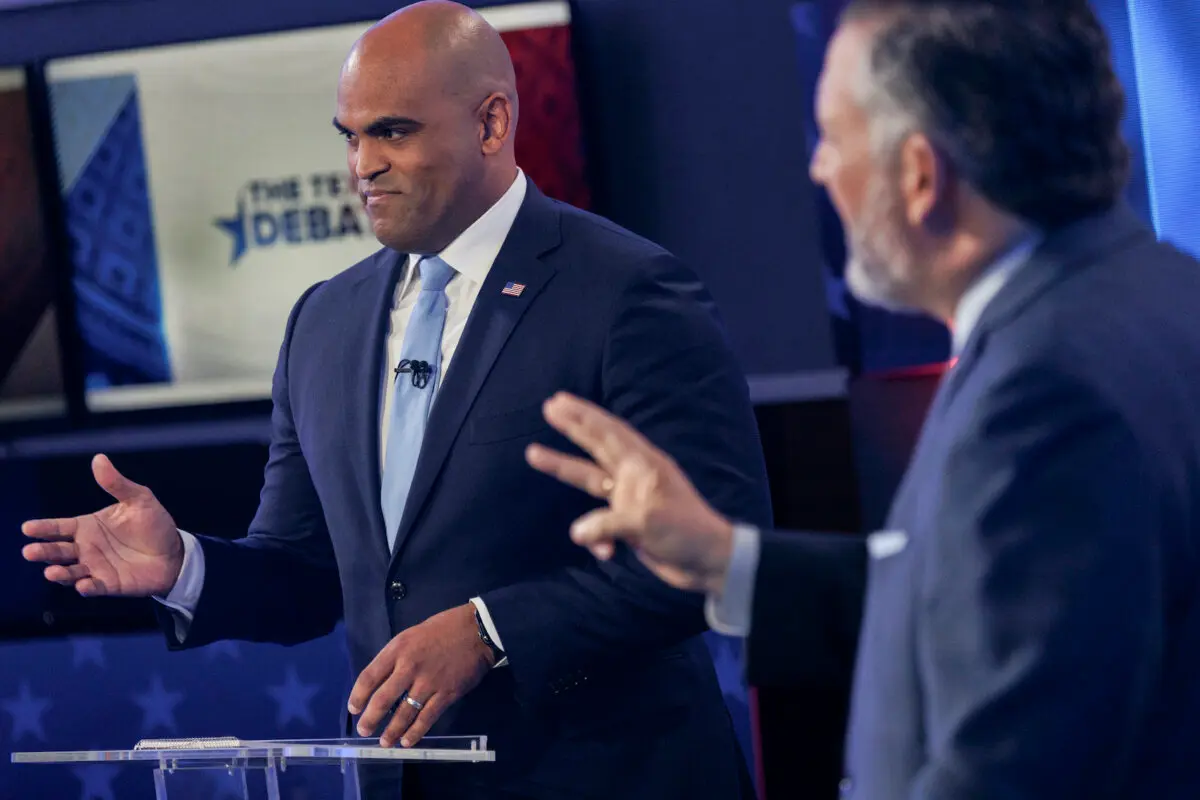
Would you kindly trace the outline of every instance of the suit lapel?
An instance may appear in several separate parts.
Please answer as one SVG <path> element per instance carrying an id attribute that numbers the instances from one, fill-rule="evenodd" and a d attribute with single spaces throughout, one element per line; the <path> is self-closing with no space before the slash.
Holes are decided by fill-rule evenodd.
<path id="1" fill-rule="evenodd" d="M 1025 264 L 1021 265 L 985 308 L 975 328 L 965 343 L 956 364 L 943 378 L 944 387 L 939 390 L 939 407 L 944 408 L 982 353 L 988 333 L 999 328 L 1017 316 L 1031 302 L 1059 281 L 1076 271 L 1101 260 L 1104 256 L 1152 235 L 1131 210 L 1123 203 L 1111 211 L 1085 219 L 1048 235 Z"/>
<path id="2" fill-rule="evenodd" d="M 1047 236 L 1028 261 L 1017 269 L 984 310 L 975 328 L 967 339 L 955 364 L 944 373 L 928 411 L 907 469 L 895 494 L 888 519 L 888 527 L 912 528 L 916 511 L 911 507 L 924 474 L 923 456 L 941 428 L 941 419 L 967 375 L 983 355 L 988 334 L 1016 318 L 1026 306 L 1061 279 L 1116 250 L 1134 243 L 1150 233 L 1127 207 L 1119 206 L 1110 212 L 1084 220 Z"/>
<path id="3" fill-rule="evenodd" d="M 350 332 L 346 349 L 345 391 L 348 401 L 345 405 L 347 431 L 351 439 L 349 453 L 352 463 L 352 484 L 360 488 L 369 523 L 371 546 L 377 548 L 380 559 L 388 557 L 387 539 L 381 505 L 380 428 L 380 408 L 387 333 L 395 288 L 407 256 L 385 249 L 377 258 L 376 268 L 354 286 L 351 304 L 346 310 Z M 360 323 L 361 318 L 369 321 L 366 325 Z"/>
<path id="4" fill-rule="evenodd" d="M 537 258 L 560 242 L 558 211 L 530 182 L 523 205 L 505 242 L 480 290 L 448 370 L 439 389 L 430 413 L 415 473 L 395 543 L 393 559 L 398 556 L 429 498 L 441 468 L 496 360 L 521 318 L 553 276 L 554 269 Z M 525 286 L 518 296 L 504 295 L 502 291 L 509 282 Z"/>

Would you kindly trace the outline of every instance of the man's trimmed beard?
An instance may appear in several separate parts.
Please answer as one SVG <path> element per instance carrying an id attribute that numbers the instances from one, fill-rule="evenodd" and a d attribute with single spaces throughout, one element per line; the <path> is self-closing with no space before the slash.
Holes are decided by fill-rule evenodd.
<path id="1" fill-rule="evenodd" d="M 845 273 L 847 288 L 860 302 L 892 311 L 916 311 L 911 299 L 916 277 L 914 261 L 903 230 L 903 214 L 901 198 L 895 187 L 894 175 L 888 175 L 884 169 L 873 172 L 868 182 L 863 213 L 856 225 L 846 224 L 847 263 Z"/>

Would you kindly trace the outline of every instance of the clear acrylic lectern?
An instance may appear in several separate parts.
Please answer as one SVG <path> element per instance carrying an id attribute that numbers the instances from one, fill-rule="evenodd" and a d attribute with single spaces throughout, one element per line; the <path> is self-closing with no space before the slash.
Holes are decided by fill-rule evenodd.
<path id="1" fill-rule="evenodd" d="M 243 798 L 250 800 L 245 770 L 264 770 L 268 800 L 280 800 L 278 775 L 292 764 L 318 764 L 336 766 L 351 780 L 356 780 L 355 766 L 360 763 L 392 763 L 412 761 L 461 762 L 495 761 L 495 753 L 487 748 L 487 736 L 465 737 L 426 737 L 413 748 L 381 748 L 376 740 L 362 739 L 267 740 L 248 741 L 229 737 L 198 739 L 142 740 L 131 750 L 36 752 L 12 753 L 12 763 L 49 764 L 120 762 L 143 763 L 152 768 L 157 800 L 167 800 L 168 779 L 171 774 L 184 770 L 222 770 L 240 776 Z"/>

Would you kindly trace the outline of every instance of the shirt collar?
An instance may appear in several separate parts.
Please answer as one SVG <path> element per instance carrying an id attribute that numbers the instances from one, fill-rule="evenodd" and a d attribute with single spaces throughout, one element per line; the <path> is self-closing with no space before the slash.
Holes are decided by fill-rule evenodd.
<path id="1" fill-rule="evenodd" d="M 519 168 L 518 173 L 510 188 L 482 215 L 441 251 L 437 255 L 448 265 L 468 279 L 478 284 L 483 283 L 508 235 L 522 205 L 527 191 L 527 178 Z M 409 278 L 412 272 L 411 266 L 421 257 L 413 253 L 409 260 Z"/>
<path id="2" fill-rule="evenodd" d="M 983 270 L 970 285 L 957 305 L 952 332 L 952 352 L 955 357 L 960 354 L 986 308 L 1017 271 L 1029 258 L 1040 242 L 1040 236 L 1035 234 L 1023 237 Z"/>

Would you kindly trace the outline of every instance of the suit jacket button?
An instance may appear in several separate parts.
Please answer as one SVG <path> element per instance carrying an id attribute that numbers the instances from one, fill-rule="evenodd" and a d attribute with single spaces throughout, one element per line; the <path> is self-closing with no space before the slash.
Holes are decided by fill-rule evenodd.
<path id="1" fill-rule="evenodd" d="M 403 600 L 407 594 L 407 587 L 402 581 L 395 580 L 390 583 L 388 589 L 388 597 L 393 601 Z"/>
<path id="2" fill-rule="evenodd" d="M 853 790 L 853 781 L 848 777 L 844 777 L 839 784 L 839 794 L 841 798 L 849 798 Z"/>

